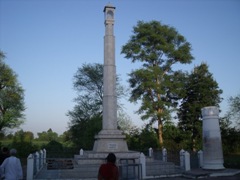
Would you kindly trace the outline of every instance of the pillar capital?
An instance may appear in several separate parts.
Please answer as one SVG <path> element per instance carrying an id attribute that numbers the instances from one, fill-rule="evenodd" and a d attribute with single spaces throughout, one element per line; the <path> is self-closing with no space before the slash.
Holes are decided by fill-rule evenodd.
<path id="1" fill-rule="evenodd" d="M 218 107 L 214 106 L 207 106 L 209 107 L 205 107 L 201 109 L 202 115 L 203 117 L 210 116 L 218 116 L 219 115 L 219 111 Z"/>

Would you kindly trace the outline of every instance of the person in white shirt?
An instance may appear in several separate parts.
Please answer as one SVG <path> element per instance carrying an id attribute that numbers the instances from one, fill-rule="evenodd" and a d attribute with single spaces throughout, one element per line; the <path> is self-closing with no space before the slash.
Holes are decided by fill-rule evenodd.
<path id="1" fill-rule="evenodd" d="M 6 158 L 3 162 L 0 168 L 1 168 L 1 174 L 4 175 L 5 180 L 16 180 L 23 179 L 23 173 L 21 163 L 19 158 L 15 157 L 17 152 L 16 149 L 11 149 L 10 152 L 10 157 Z"/>

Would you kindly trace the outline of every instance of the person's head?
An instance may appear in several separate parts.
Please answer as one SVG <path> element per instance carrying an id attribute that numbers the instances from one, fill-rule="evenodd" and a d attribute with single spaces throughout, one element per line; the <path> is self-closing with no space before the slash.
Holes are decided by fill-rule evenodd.
<path id="1" fill-rule="evenodd" d="M 10 151 L 10 155 L 13 156 L 15 156 L 17 154 L 17 150 L 15 149 L 11 149 Z"/>
<path id="2" fill-rule="evenodd" d="M 115 163 L 116 161 L 116 157 L 114 153 L 109 153 L 106 159 L 107 159 L 107 162 Z"/>

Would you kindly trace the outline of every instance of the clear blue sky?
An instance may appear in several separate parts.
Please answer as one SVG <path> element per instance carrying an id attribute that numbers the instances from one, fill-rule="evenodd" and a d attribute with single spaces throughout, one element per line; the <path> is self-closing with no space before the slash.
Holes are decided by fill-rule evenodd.
<path id="1" fill-rule="evenodd" d="M 209 65 L 209 70 L 213 75 L 219 86 L 223 90 L 221 108 L 222 112 L 227 110 L 227 98 L 240 94 L 240 1 L 235 0 L 123 0 L 8 0 L 0 0 L 0 49 L 5 52 L 7 57 L 5 61 L 18 75 L 18 79 L 25 90 L 26 122 L 21 128 L 26 131 L 39 132 L 46 131 L 51 128 L 60 134 L 67 130 L 69 120 L 66 113 L 74 107 L 73 99 L 77 96 L 73 88 L 73 76 L 83 63 L 103 63 L 104 16 L 103 11 L 104 6 L 110 2 L 116 7 L 115 16 L 116 58 L 117 72 L 122 80 L 122 84 L 127 85 L 127 73 L 137 67 L 120 54 L 121 48 L 129 39 L 134 25 L 140 20 L 148 21 L 156 20 L 176 28 L 192 45 L 192 53 L 195 59 L 191 65 L 180 65 L 175 68 L 191 71 L 195 65 L 205 62 Z M 133 122 L 137 125 L 143 124 L 138 116 L 133 113 L 138 109 L 135 105 L 123 100 L 127 112 L 132 118 Z"/>

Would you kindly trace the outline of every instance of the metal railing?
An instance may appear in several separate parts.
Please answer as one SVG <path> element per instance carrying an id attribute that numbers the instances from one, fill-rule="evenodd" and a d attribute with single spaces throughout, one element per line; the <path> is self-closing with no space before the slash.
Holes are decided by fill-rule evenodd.
<path id="1" fill-rule="evenodd" d="M 120 159 L 119 162 L 119 167 L 120 179 L 123 180 L 138 180 L 142 179 L 142 164 L 138 163 L 135 162 L 135 159 Z"/>

